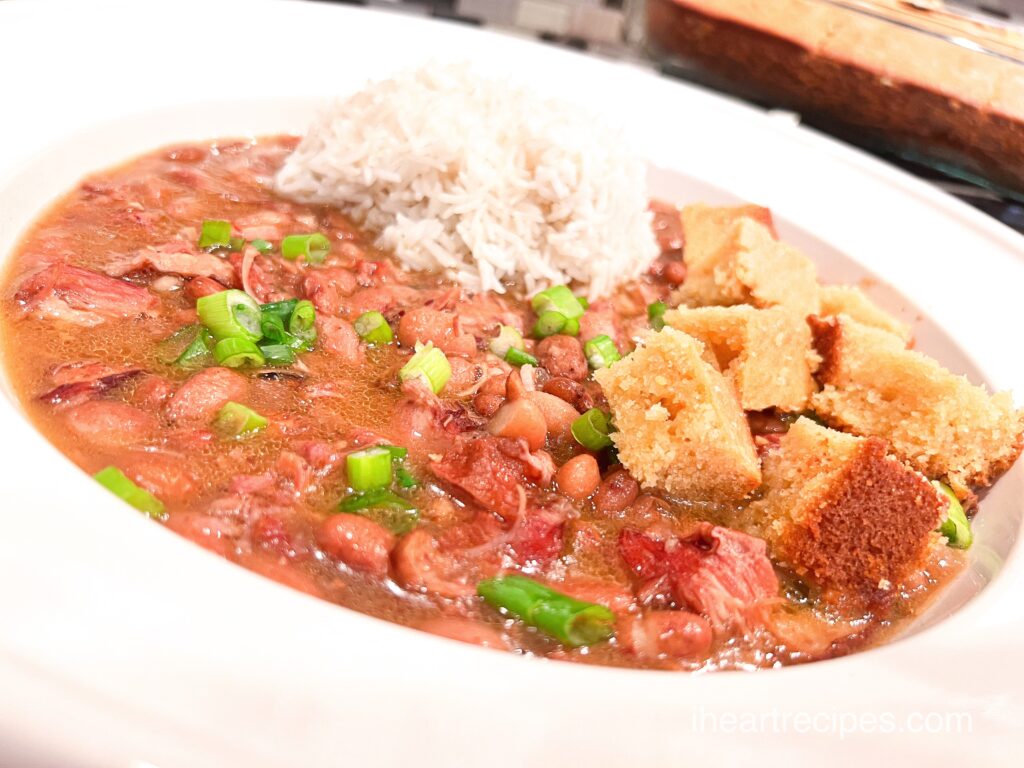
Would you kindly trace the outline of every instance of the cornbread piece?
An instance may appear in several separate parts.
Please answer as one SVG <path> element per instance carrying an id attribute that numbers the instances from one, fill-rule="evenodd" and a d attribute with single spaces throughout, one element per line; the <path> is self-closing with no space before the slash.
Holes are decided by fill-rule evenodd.
<path id="1" fill-rule="evenodd" d="M 828 317 L 846 314 L 856 321 L 894 334 L 907 342 L 911 337 L 911 328 L 876 305 L 858 287 L 843 285 L 827 285 L 819 287 L 820 316 Z"/>
<path id="2" fill-rule="evenodd" d="M 773 407 L 786 411 L 799 411 L 805 409 L 809 397 L 817 388 L 811 375 L 812 367 L 817 365 L 817 356 L 812 350 L 810 329 L 803 317 L 783 307 L 757 309 L 747 306 L 684 308 L 667 311 L 664 318 L 667 324 L 701 340 L 713 354 L 718 367 L 735 386 L 743 410 L 758 411 Z"/>
<path id="3" fill-rule="evenodd" d="M 756 519 L 776 559 L 822 590 L 829 601 L 852 600 L 854 604 L 872 602 L 923 566 L 928 549 L 938 540 L 936 532 L 948 502 L 925 478 L 886 453 L 886 442 L 878 438 L 860 438 L 829 429 L 801 416 L 782 438 L 778 448 L 764 458 L 764 496 L 752 504 L 748 512 Z"/>
<path id="4" fill-rule="evenodd" d="M 890 333 L 858 323 L 846 317 L 826 319 L 810 318 L 815 346 L 823 361 L 816 375 L 825 388 L 811 398 L 812 408 L 833 426 L 867 436 L 888 438 L 896 455 L 931 478 L 947 478 L 959 497 L 967 499 L 969 486 L 987 486 L 1019 456 L 1024 445 L 1024 411 L 1014 409 L 1009 392 L 991 395 L 982 387 L 972 385 L 965 377 L 954 375 L 926 355 L 905 348 L 902 341 Z"/>
<path id="5" fill-rule="evenodd" d="M 618 432 L 612 434 L 621 462 L 645 487 L 657 486 L 687 498 L 725 501 L 744 497 L 761 485 L 760 467 L 747 423 L 731 383 L 702 357 L 706 351 L 702 342 L 669 326 L 659 333 L 649 333 L 639 348 L 620 361 L 594 373 L 610 404 Z"/>
<path id="6" fill-rule="evenodd" d="M 809 260 L 797 251 L 776 240 L 771 229 L 747 215 L 734 213 L 745 209 L 718 209 L 701 206 L 691 206 L 683 209 L 685 245 L 683 254 L 687 269 L 687 278 L 676 294 L 677 302 L 693 306 L 751 304 L 760 307 L 783 305 L 804 316 L 817 313 L 819 305 L 815 268 Z M 718 228 L 714 234 L 709 231 L 714 227 Z"/>

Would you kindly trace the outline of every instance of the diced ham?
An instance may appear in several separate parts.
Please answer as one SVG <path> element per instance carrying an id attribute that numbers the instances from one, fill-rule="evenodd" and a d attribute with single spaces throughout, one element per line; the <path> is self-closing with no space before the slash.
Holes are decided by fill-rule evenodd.
<path id="1" fill-rule="evenodd" d="M 142 374 L 142 368 L 122 366 L 112 367 L 96 361 L 60 365 L 50 374 L 57 386 L 39 397 L 41 401 L 55 405 L 60 405 L 80 403 L 93 397 L 113 389 Z"/>
<path id="2" fill-rule="evenodd" d="M 629 351 L 629 342 L 611 300 L 602 300 L 590 305 L 580 320 L 579 338 L 588 340 L 600 335 L 606 335 L 614 342 L 620 353 L 624 354 Z"/>
<path id="3" fill-rule="evenodd" d="M 518 457 L 522 450 L 517 440 L 485 436 L 460 441 L 439 460 L 431 464 L 431 469 L 438 477 L 463 491 L 476 502 L 510 520 L 518 516 L 522 489 L 526 474 L 523 462 Z"/>
<path id="4" fill-rule="evenodd" d="M 318 314 L 316 319 L 319 343 L 321 347 L 344 362 L 354 365 L 362 363 L 365 358 L 365 351 L 359 337 L 351 323 L 346 320 L 336 317 L 327 317 Z"/>
<path id="5" fill-rule="evenodd" d="M 416 343 L 430 343 L 450 355 L 472 356 L 476 351 L 476 339 L 470 334 L 462 332 L 458 326 L 458 317 L 454 312 L 437 310 L 430 307 L 420 307 L 407 312 L 401 319 L 398 329 L 398 338 L 401 345 L 412 348 Z"/>
<path id="6" fill-rule="evenodd" d="M 359 287 L 355 276 L 351 270 L 340 267 L 322 267 L 308 270 L 302 281 L 303 295 L 312 302 L 320 314 L 336 317 L 342 315 L 346 304 L 346 299 Z"/>
<path id="7" fill-rule="evenodd" d="M 194 277 L 187 282 L 184 289 L 186 295 L 194 301 L 205 296 L 216 294 L 226 289 L 227 286 L 215 280 L 205 277 Z"/>
<path id="8" fill-rule="evenodd" d="M 387 574 L 390 553 L 396 544 L 394 535 L 377 523 L 360 515 L 342 513 L 328 517 L 319 528 L 317 534 L 317 541 L 330 556 L 336 558 L 352 569 L 382 577 Z"/>
<path id="9" fill-rule="evenodd" d="M 134 317 L 154 313 L 158 306 L 158 299 L 143 287 L 86 269 L 59 263 L 52 265 L 28 278 L 17 291 L 16 298 L 23 306 L 23 310 L 38 317 L 49 317 L 87 326 L 94 325 L 109 319 Z"/>
<path id="10" fill-rule="evenodd" d="M 763 621 L 766 609 L 776 600 L 779 587 L 778 579 L 767 555 L 765 541 L 734 530 L 709 524 L 703 524 L 694 534 L 685 538 L 660 539 L 633 529 L 624 529 L 620 535 L 619 550 L 623 559 L 635 575 L 646 581 L 667 577 L 675 600 L 706 616 L 717 632 L 732 626 L 742 627 Z"/>
<path id="11" fill-rule="evenodd" d="M 118 466 L 129 478 L 164 502 L 187 501 L 195 493 L 197 484 L 194 476 L 189 468 L 189 461 L 182 456 L 166 453 L 144 452 L 132 452 Z"/>
<path id="12" fill-rule="evenodd" d="M 467 570 L 465 563 L 454 550 L 441 548 L 434 536 L 420 527 L 401 538 L 391 555 L 396 581 L 407 590 L 428 593 L 450 598 L 470 597 L 475 593 L 475 581 L 472 573 Z"/>
<path id="13" fill-rule="evenodd" d="M 215 367 L 202 370 L 190 377 L 171 398 L 166 407 L 166 416 L 172 421 L 210 422 L 223 405 L 230 401 L 240 402 L 245 400 L 248 392 L 248 382 L 245 377 L 226 368 Z"/>
<path id="14" fill-rule="evenodd" d="M 203 277 L 213 279 L 224 285 L 230 286 L 235 284 L 235 271 L 229 260 L 211 253 L 186 251 L 182 247 L 183 243 L 177 242 L 169 244 L 174 249 L 148 247 L 110 262 L 104 269 L 107 275 L 118 277 L 144 269 L 150 269 L 167 274 L 175 274 L 187 277 Z"/>
<path id="15" fill-rule="evenodd" d="M 672 610 L 648 611 L 642 615 L 623 615 L 617 623 L 616 637 L 621 647 L 626 651 L 644 659 L 668 658 L 694 660 L 704 657 L 710 648 L 713 638 L 712 627 L 706 618 L 688 611 Z"/>
<path id="16" fill-rule="evenodd" d="M 159 425 L 156 416 L 123 402 L 100 400 L 91 400 L 69 408 L 65 416 L 67 427 L 78 436 L 95 445 L 118 447 L 139 443 L 156 434 Z"/>

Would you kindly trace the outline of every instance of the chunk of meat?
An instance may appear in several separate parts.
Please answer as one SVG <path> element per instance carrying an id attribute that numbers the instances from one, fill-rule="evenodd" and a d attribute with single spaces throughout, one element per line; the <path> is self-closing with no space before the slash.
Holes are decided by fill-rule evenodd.
<path id="1" fill-rule="evenodd" d="M 411 453 L 420 455 L 444 452 L 458 435 L 476 427 L 477 423 L 460 404 L 440 400 L 419 378 L 402 383 L 402 392 L 406 396 L 395 408 L 390 421 L 389 435 L 392 441 L 409 449 Z"/>
<path id="2" fill-rule="evenodd" d="M 345 302 L 341 310 L 342 315 L 353 321 L 360 315 L 368 311 L 378 311 L 388 316 L 401 308 L 414 305 L 422 300 L 421 292 L 417 289 L 398 285 L 386 285 L 384 286 L 363 288 L 354 292 Z"/>
<path id="3" fill-rule="evenodd" d="M 205 277 L 194 277 L 187 282 L 184 289 L 186 296 L 195 301 L 200 298 L 218 293 L 225 290 L 227 286 L 215 280 Z"/>
<path id="4" fill-rule="evenodd" d="M 229 261 L 212 253 L 198 252 L 191 252 L 182 248 L 183 243 L 177 242 L 159 248 L 147 247 L 128 255 L 114 259 L 104 267 L 104 272 L 117 278 L 141 270 L 148 269 L 167 274 L 175 274 L 187 277 L 205 277 L 229 286 L 235 284 L 235 271 Z"/>
<path id="5" fill-rule="evenodd" d="M 509 533 L 508 543 L 512 559 L 520 565 L 546 565 L 557 558 L 562 548 L 565 524 L 568 514 L 567 507 L 557 503 L 550 503 L 542 506 L 527 505 Z"/>
<path id="6" fill-rule="evenodd" d="M 636 616 L 622 616 L 617 623 L 616 638 L 623 649 L 643 659 L 667 658 L 693 660 L 706 657 L 713 639 L 712 627 L 706 618 L 688 611 L 670 610 L 655 610 Z"/>
<path id="7" fill-rule="evenodd" d="M 142 442 L 155 434 L 159 426 L 156 417 L 151 414 L 124 402 L 100 400 L 91 400 L 72 407 L 66 412 L 65 423 L 70 430 L 91 444 L 115 447 L 126 446 Z"/>
<path id="8" fill-rule="evenodd" d="M 645 581 L 667 577 L 675 600 L 706 616 L 717 632 L 735 625 L 742 629 L 751 624 L 763 623 L 766 611 L 777 599 L 779 583 L 767 554 L 765 541 L 735 530 L 704 523 L 696 532 L 685 538 L 660 539 L 633 529 L 623 529 L 619 539 L 619 552 L 633 573 Z"/>
<path id="9" fill-rule="evenodd" d="M 357 279 L 351 270 L 339 267 L 321 267 L 314 269 L 310 269 L 302 280 L 302 287 L 303 293 L 314 305 L 319 313 L 332 316 L 341 316 L 346 306 L 346 300 L 358 287 Z"/>
<path id="10" fill-rule="evenodd" d="M 594 399 L 582 383 L 565 377 L 552 377 L 542 385 L 542 391 L 555 396 L 565 401 L 581 414 L 596 405 Z"/>
<path id="11" fill-rule="evenodd" d="M 588 365 L 580 341 L 572 336 L 558 334 L 546 338 L 539 342 L 536 348 L 536 355 L 541 366 L 545 368 L 552 377 L 562 377 L 579 382 L 583 381 L 588 375 Z"/>
<path id="12" fill-rule="evenodd" d="M 233 224 L 243 238 L 247 240 L 263 239 L 270 241 L 277 241 L 283 238 L 287 232 L 287 228 L 292 225 L 292 217 L 285 213 L 272 210 L 262 210 L 235 218 Z"/>
<path id="13" fill-rule="evenodd" d="M 146 374 L 137 380 L 130 397 L 130 403 L 147 410 L 155 410 L 161 407 L 172 395 L 174 391 L 174 384 L 164 377 L 152 374 Z"/>
<path id="14" fill-rule="evenodd" d="M 236 540 L 244 531 L 244 524 L 240 521 L 218 515 L 199 512 L 173 512 L 165 522 L 166 526 L 180 535 L 209 550 L 223 557 L 232 553 L 236 546 Z"/>
<path id="15" fill-rule="evenodd" d="M 582 601 L 595 603 L 606 607 L 618 613 L 624 613 L 630 611 L 635 603 L 635 598 L 631 590 L 619 583 L 603 578 L 579 575 L 565 576 L 562 582 L 551 584 L 554 589 Z"/>
<path id="16" fill-rule="evenodd" d="M 355 365 L 361 364 L 365 357 L 365 351 L 359 337 L 352 324 L 346 320 L 336 317 L 328 317 L 317 315 L 316 321 L 320 346 L 343 361 L 350 364 Z"/>
<path id="17" fill-rule="evenodd" d="M 433 536 L 423 529 L 416 529 L 403 537 L 393 551 L 392 560 L 396 580 L 404 588 L 411 591 L 424 592 L 450 598 L 470 597 L 475 593 L 475 582 L 458 557 L 449 550 L 442 550 Z"/>
<path id="18" fill-rule="evenodd" d="M 169 453 L 133 452 L 119 462 L 119 467 L 125 475 L 165 503 L 179 502 L 187 500 L 195 493 L 197 485 L 195 477 L 189 468 L 189 462 L 185 457 Z"/>
<path id="19" fill-rule="evenodd" d="M 248 393 L 248 381 L 244 376 L 226 368 L 215 367 L 202 370 L 192 375 L 171 398 L 166 407 L 166 416 L 172 421 L 209 422 L 228 401 L 244 402 Z"/>
<path id="20" fill-rule="evenodd" d="M 601 300 L 591 305 L 580 319 L 579 338 L 588 340 L 600 335 L 606 335 L 614 342 L 619 352 L 625 355 L 629 350 L 629 343 L 613 304 L 610 300 Z"/>
<path id="21" fill-rule="evenodd" d="M 317 541 L 327 554 L 355 570 L 378 576 L 387 575 L 390 553 L 395 545 L 395 536 L 382 526 L 363 516 L 345 513 L 341 513 L 328 517 L 317 530 Z"/>
<path id="22" fill-rule="evenodd" d="M 56 386 L 39 397 L 41 401 L 54 405 L 76 404 L 113 389 L 142 374 L 142 368 L 126 366 L 113 367 L 99 362 L 83 362 L 59 365 L 50 374 Z"/>
<path id="23" fill-rule="evenodd" d="M 407 312 L 401 319 L 398 329 L 398 339 L 403 346 L 412 347 L 418 342 L 425 344 L 429 342 L 446 353 L 451 355 L 472 356 L 476 351 L 476 339 L 470 334 L 461 332 L 458 323 L 458 317 L 454 312 L 438 310 L 428 307 L 420 307 Z"/>
<path id="24" fill-rule="evenodd" d="M 418 629 L 440 636 L 466 643 L 504 650 L 511 650 L 511 645 L 503 632 L 496 627 L 481 622 L 463 618 L 446 616 L 439 616 L 428 619 L 417 625 Z"/>
<path id="25" fill-rule="evenodd" d="M 15 297 L 22 305 L 24 313 L 40 317 L 48 317 L 86 326 L 94 325 L 110 319 L 135 317 L 154 313 L 158 307 L 158 299 L 145 288 L 83 268 L 57 263 L 33 275 L 22 283 Z"/>
<path id="26" fill-rule="evenodd" d="M 435 475 L 466 493 L 470 498 L 507 519 L 513 519 L 518 516 L 521 503 L 522 486 L 526 479 L 524 463 L 517 457 L 523 453 L 518 441 L 499 437 L 481 436 L 471 439 L 461 440 L 438 461 L 432 463 L 431 468 Z"/>

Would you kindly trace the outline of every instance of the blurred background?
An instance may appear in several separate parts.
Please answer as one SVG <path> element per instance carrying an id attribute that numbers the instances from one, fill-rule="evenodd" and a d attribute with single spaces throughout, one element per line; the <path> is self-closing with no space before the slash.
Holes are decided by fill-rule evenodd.
<path id="1" fill-rule="evenodd" d="M 1024 233 L 1024 0 L 649 0 L 332 0 L 447 19 L 535 37 L 603 57 L 628 60 L 736 97 L 765 109 L 785 111 L 796 120 L 888 159 Z"/>

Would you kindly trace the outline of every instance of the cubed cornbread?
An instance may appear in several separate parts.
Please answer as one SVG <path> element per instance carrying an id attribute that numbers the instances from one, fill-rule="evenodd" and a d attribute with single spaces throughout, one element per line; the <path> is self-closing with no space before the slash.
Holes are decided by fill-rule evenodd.
<path id="1" fill-rule="evenodd" d="M 886 441 L 876 437 L 864 438 L 837 432 L 801 416 L 781 439 L 778 447 L 763 458 L 764 496 L 751 504 L 748 511 L 777 561 L 793 569 L 802 579 L 821 590 L 826 599 L 836 602 L 869 603 L 885 596 L 911 574 L 923 568 L 930 548 L 938 543 L 937 530 L 949 501 L 922 475 L 886 453 Z"/>
<path id="2" fill-rule="evenodd" d="M 726 501 L 745 497 L 761 484 L 760 466 L 748 425 L 731 382 L 704 358 L 705 348 L 701 341 L 668 326 L 658 333 L 648 333 L 631 355 L 594 373 L 609 402 L 617 431 L 612 435 L 621 462 L 644 487 L 657 487 L 690 499 Z"/>
<path id="3" fill-rule="evenodd" d="M 945 478 L 961 498 L 968 498 L 970 486 L 988 486 L 1018 458 L 1024 445 L 1024 411 L 1015 409 L 1009 393 L 989 394 L 983 387 L 973 385 L 963 376 L 954 375 L 926 355 L 907 349 L 899 337 L 842 316 L 835 318 L 809 318 L 816 349 L 823 359 L 816 374 L 824 389 L 810 398 L 813 410 L 832 426 L 860 435 L 883 437 L 889 441 L 895 454 L 930 478 Z"/>
<path id="4" fill-rule="evenodd" d="M 844 314 L 863 324 L 893 333 L 905 341 L 909 341 L 911 337 L 910 327 L 876 305 L 858 287 L 846 285 L 824 285 L 819 288 L 820 308 L 819 316 L 830 317 Z"/>
<path id="5" fill-rule="evenodd" d="M 750 304 L 760 307 L 783 305 L 804 316 L 817 313 L 819 306 L 815 267 L 807 258 L 794 249 L 778 241 L 769 227 L 737 209 L 717 209 L 704 206 L 689 206 L 682 211 L 685 243 L 683 255 L 687 268 L 687 279 L 675 294 L 676 302 L 691 306 L 704 306 Z M 719 229 L 713 234 L 709 231 L 713 226 Z"/>
<path id="6" fill-rule="evenodd" d="M 713 354 L 718 367 L 734 385 L 744 410 L 758 411 L 774 407 L 784 411 L 796 412 L 805 409 L 810 395 L 817 390 L 811 371 L 819 361 L 812 347 L 810 329 L 805 318 L 783 307 L 760 309 L 745 305 L 727 307 L 680 308 L 668 311 L 664 317 L 665 323 L 702 341 Z"/>

